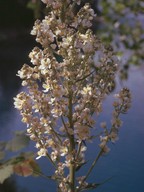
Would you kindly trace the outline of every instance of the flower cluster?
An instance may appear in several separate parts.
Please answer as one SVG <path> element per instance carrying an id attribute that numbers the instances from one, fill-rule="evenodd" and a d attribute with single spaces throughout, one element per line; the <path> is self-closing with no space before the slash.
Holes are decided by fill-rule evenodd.
<path id="1" fill-rule="evenodd" d="M 104 135 L 102 135 L 100 136 L 100 140 L 101 142 L 99 146 L 100 146 L 104 153 L 106 153 L 110 150 L 107 144 L 109 141 L 114 142 L 118 140 L 118 135 L 119 129 L 122 124 L 122 122 L 119 117 L 121 113 L 122 114 L 128 113 L 127 112 L 131 105 L 131 96 L 130 92 L 127 88 L 124 88 L 119 92 L 120 93 L 115 95 L 116 99 L 117 97 L 117 101 L 114 101 L 113 106 L 114 106 L 113 117 L 111 123 L 111 128 L 109 131 L 105 122 L 102 123 L 101 126 L 104 130 Z"/>
<path id="2" fill-rule="evenodd" d="M 102 104 L 105 98 L 111 91 L 117 69 L 118 62 L 110 46 L 103 45 L 101 41 L 94 35 L 90 29 L 91 23 L 95 15 L 93 10 L 87 3 L 80 9 L 76 15 L 73 14 L 73 7 L 76 1 L 64 0 L 53 1 L 49 0 L 42 0 L 49 8 L 48 15 L 41 21 L 37 20 L 31 32 L 31 34 L 36 36 L 36 41 L 40 43 L 42 48 L 35 47 L 29 55 L 32 66 L 26 64 L 18 71 L 18 75 L 22 80 L 22 85 L 27 87 L 27 91 L 19 93 L 14 100 L 15 107 L 20 110 L 22 117 L 22 121 L 27 124 L 27 132 L 31 140 L 35 141 L 36 145 L 38 158 L 46 155 L 55 168 L 55 172 L 52 178 L 59 182 L 59 190 L 65 192 L 74 192 L 77 185 L 77 191 L 81 191 L 84 186 L 80 183 L 76 183 L 75 176 L 75 171 L 85 163 L 85 153 L 86 149 L 85 142 L 92 140 L 92 128 L 95 128 L 96 119 L 93 117 L 99 115 L 102 111 Z M 120 91 L 119 97 L 121 102 L 115 104 L 115 113 L 112 125 L 112 130 L 106 135 L 101 137 L 101 142 L 100 146 L 105 152 L 107 142 L 113 139 L 115 133 L 114 129 L 119 127 L 118 118 L 119 114 L 125 112 L 129 106 L 130 97 L 127 89 Z M 70 170 L 66 176 L 66 169 Z"/>

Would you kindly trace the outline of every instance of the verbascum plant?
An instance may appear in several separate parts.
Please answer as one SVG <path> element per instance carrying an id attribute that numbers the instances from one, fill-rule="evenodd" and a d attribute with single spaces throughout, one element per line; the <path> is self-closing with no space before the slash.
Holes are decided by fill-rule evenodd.
<path id="1" fill-rule="evenodd" d="M 101 124 L 102 129 L 99 133 L 96 124 L 97 117 L 105 110 L 102 106 L 105 99 L 111 92 L 118 68 L 118 61 L 110 45 L 104 45 L 98 37 L 91 30 L 92 23 L 96 16 L 89 4 L 85 4 L 79 11 L 75 11 L 76 4 L 81 5 L 81 0 L 41 0 L 46 4 L 47 10 L 47 14 L 42 21 L 37 20 L 34 25 L 31 34 L 36 36 L 36 41 L 41 44 L 40 48 L 36 46 L 29 55 L 32 65 L 24 64 L 21 70 L 18 71 L 18 75 L 22 80 L 22 86 L 26 86 L 26 91 L 18 94 L 14 99 L 14 105 L 20 112 L 22 116 L 22 122 L 27 123 L 27 133 L 34 142 L 37 149 L 37 159 L 46 156 L 49 160 L 54 168 L 54 172 L 51 178 L 57 182 L 59 192 L 79 192 L 97 187 L 95 183 L 88 183 L 88 178 L 100 157 L 109 151 L 108 142 L 115 142 L 118 137 L 118 132 L 121 125 L 120 114 L 126 113 L 130 107 L 131 99 L 130 91 L 126 88 L 123 89 L 116 95 L 117 99 L 114 103 L 114 110 L 110 128 L 103 121 Z M 87 142 L 99 139 L 99 152 L 87 171 L 84 176 L 78 177 L 76 172 L 86 164 L 85 153 L 87 149 Z M 99 138 L 94 136 L 99 134 Z"/>

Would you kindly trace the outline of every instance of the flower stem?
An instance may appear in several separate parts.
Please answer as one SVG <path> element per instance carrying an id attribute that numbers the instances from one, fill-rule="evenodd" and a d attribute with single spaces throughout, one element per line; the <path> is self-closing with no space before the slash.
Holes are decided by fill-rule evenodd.
<path id="1" fill-rule="evenodd" d="M 78 189 L 77 191 L 76 189 L 76 192 L 80 192 L 81 190 L 82 185 L 84 181 L 86 181 L 92 171 L 95 166 L 97 162 L 101 156 L 103 152 L 103 148 L 101 148 L 101 149 L 93 162 L 86 175 L 80 185 Z"/>
<path id="2" fill-rule="evenodd" d="M 69 149 L 71 157 L 70 168 L 69 167 L 70 181 L 69 179 L 70 183 L 70 186 L 71 192 L 74 192 L 75 190 L 75 165 L 74 161 L 75 161 L 74 155 L 75 149 L 75 142 L 74 135 L 70 135 L 70 149 Z M 69 116 L 68 116 L 70 128 L 73 129 L 73 125 L 72 114 L 72 100 L 73 94 L 70 90 L 69 99 L 69 104 L 68 109 L 69 107 Z"/>
<path id="3" fill-rule="evenodd" d="M 72 157 L 71 158 L 70 166 L 69 170 L 70 176 L 70 182 L 71 192 L 74 192 L 75 190 L 75 168 L 74 157 L 72 155 L 74 155 L 75 146 L 74 137 L 75 136 L 71 136 L 70 141 L 70 151 Z"/>

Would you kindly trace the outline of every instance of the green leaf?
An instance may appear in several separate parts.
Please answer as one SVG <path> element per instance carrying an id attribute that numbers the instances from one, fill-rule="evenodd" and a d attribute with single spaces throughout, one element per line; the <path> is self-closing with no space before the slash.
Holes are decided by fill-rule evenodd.
<path id="1" fill-rule="evenodd" d="M 113 178 L 111 177 L 107 179 L 100 183 L 88 183 L 88 184 L 85 188 L 81 189 L 81 191 L 90 190 L 92 190 L 106 183 L 107 182 Z"/>
<path id="2" fill-rule="evenodd" d="M 89 183 L 85 188 L 81 189 L 81 191 L 92 190 L 96 188 L 102 184 L 98 183 Z"/>
<path id="3" fill-rule="evenodd" d="M 0 141 L 0 151 L 4 150 L 6 145 L 6 142 L 2 141 Z"/>
<path id="4" fill-rule="evenodd" d="M 13 139 L 9 141 L 6 145 L 6 150 L 8 150 L 16 152 L 27 146 L 29 143 L 29 138 L 26 134 L 25 136 L 25 132 L 21 131 L 17 131 L 16 133 L 15 131 L 15 135 Z"/>
<path id="5" fill-rule="evenodd" d="M 34 3 L 30 1 L 29 3 L 28 1 L 27 8 L 34 10 L 36 9 L 36 3 Z"/>
<path id="6" fill-rule="evenodd" d="M 81 167 L 87 163 L 88 162 L 85 162 L 80 164 L 76 167 L 76 171 L 79 171 Z"/>
<path id="7" fill-rule="evenodd" d="M 13 174 L 13 165 L 3 165 L 1 166 L 0 167 L 0 182 L 1 184 L 8 178 Z"/>
<path id="8" fill-rule="evenodd" d="M 38 176 L 39 174 L 37 173 L 41 173 L 41 170 L 39 166 L 36 161 L 37 160 L 31 159 L 29 159 L 29 164 L 31 167 L 33 171 L 33 176 Z"/>
<path id="9" fill-rule="evenodd" d="M 5 152 L 4 151 L 0 151 L 0 160 L 4 159 L 5 155 Z"/>

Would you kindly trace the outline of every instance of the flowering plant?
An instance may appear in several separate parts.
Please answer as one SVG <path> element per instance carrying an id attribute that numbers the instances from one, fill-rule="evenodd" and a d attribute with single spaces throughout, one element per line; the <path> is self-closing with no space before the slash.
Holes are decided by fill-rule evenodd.
<path id="1" fill-rule="evenodd" d="M 144 28 L 143 22 L 144 24 L 144 3 L 142 0 L 136 1 L 131 0 L 127 1 L 120 0 L 116 1 L 108 0 L 103 1 L 95 0 L 84 0 L 75 8 L 78 9 L 84 5 L 84 3 L 89 2 L 97 16 L 92 28 L 102 40 L 104 42 L 111 43 L 114 49 L 116 55 L 117 55 L 121 58 L 119 74 L 120 79 L 125 80 L 128 78 L 129 70 L 132 65 L 138 66 L 142 66 L 144 58 L 143 57 L 144 38 L 143 34 Z M 27 7 L 31 8 L 34 12 L 35 18 L 41 18 L 41 13 L 46 11 L 42 8 L 42 4 L 40 0 L 29 0 Z"/>
<path id="2" fill-rule="evenodd" d="M 46 156 L 54 167 L 54 173 L 50 178 L 58 182 L 58 192 L 78 192 L 96 187 L 96 183 L 90 184 L 87 180 L 97 161 L 101 156 L 109 151 L 108 142 L 115 142 L 118 137 L 118 132 L 121 125 L 120 114 L 126 113 L 130 107 L 131 99 L 129 90 L 126 88 L 122 89 L 117 96 L 117 100 L 113 103 L 114 110 L 110 128 L 103 121 L 101 125 L 102 129 L 99 134 L 96 125 L 96 118 L 100 115 L 103 110 L 102 105 L 106 97 L 111 93 L 115 79 L 115 76 L 118 69 L 118 61 L 110 45 L 104 45 L 91 30 L 92 22 L 96 16 L 89 4 L 84 4 L 80 10 L 76 11 L 75 7 L 81 3 L 81 0 L 41 0 L 46 4 L 48 13 L 42 21 L 37 20 L 31 32 L 31 34 L 36 36 L 36 41 L 41 44 L 41 48 L 35 47 L 29 55 L 31 60 L 32 66 L 24 64 L 21 70 L 18 71 L 18 75 L 22 80 L 22 85 L 26 86 L 27 90 L 18 94 L 14 99 L 15 106 L 20 112 L 22 116 L 22 121 L 27 124 L 27 133 L 31 139 L 36 143 L 37 153 L 37 159 Z M 76 172 L 86 163 L 85 156 L 86 147 L 87 142 L 97 139 L 96 135 L 99 135 L 100 142 L 99 146 L 100 150 L 90 167 L 85 176 L 77 177 Z"/>

